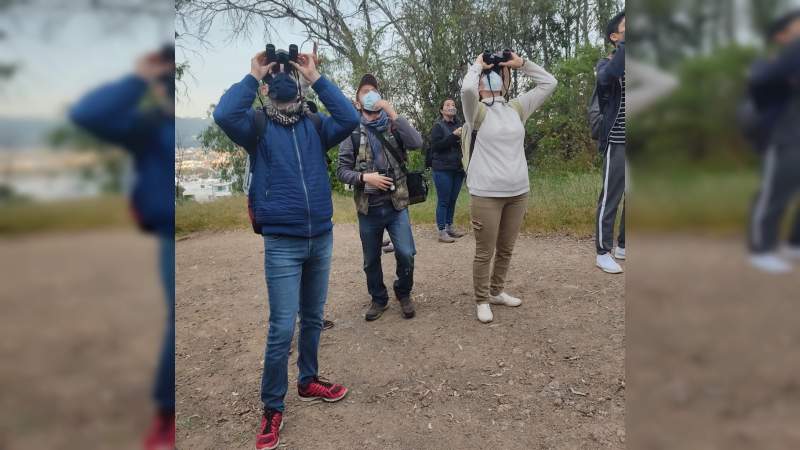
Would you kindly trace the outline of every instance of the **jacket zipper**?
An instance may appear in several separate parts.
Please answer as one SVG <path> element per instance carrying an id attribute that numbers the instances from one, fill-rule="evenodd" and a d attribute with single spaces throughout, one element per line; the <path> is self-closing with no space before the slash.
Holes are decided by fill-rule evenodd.
<path id="1" fill-rule="evenodd" d="M 292 131 L 293 139 L 299 166 L 301 179 L 305 195 L 305 199 L 307 208 L 307 215 L 308 233 L 310 237 L 311 231 L 311 227 L 310 206 L 307 186 L 304 177 L 304 172 L 300 153 L 299 148 L 296 137 L 295 128 L 296 127 L 292 126 Z"/>
<path id="2" fill-rule="evenodd" d="M 620 110 L 621 110 L 621 100 L 620 98 L 620 103 L 616 112 L 614 120 L 606 138 L 606 142 L 607 146 L 610 145 L 608 141 L 609 141 L 611 133 L 612 133 L 614 125 L 616 124 L 616 120 L 618 119 Z M 619 79 L 618 82 L 622 91 L 623 88 L 622 83 L 622 79 Z"/>

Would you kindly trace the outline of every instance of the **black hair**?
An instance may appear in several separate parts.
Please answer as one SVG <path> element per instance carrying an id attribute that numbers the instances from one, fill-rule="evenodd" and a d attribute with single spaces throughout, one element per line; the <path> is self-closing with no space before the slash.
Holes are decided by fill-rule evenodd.
<path id="1" fill-rule="evenodd" d="M 443 117 L 442 110 L 444 106 L 444 104 L 448 101 L 453 101 L 455 104 L 455 100 L 454 99 L 450 97 L 445 97 L 440 103 L 440 105 L 438 111 L 440 117 Z"/>
<path id="2" fill-rule="evenodd" d="M 625 11 L 622 11 L 613 17 L 608 23 L 606 27 L 605 33 L 605 37 L 608 42 L 613 44 L 610 38 L 611 34 L 618 33 L 619 31 L 619 27 L 622 21 L 625 17 Z"/>
<path id="3" fill-rule="evenodd" d="M 791 23 L 800 18 L 800 9 L 797 9 L 786 14 L 782 16 L 776 20 L 768 27 L 766 36 L 769 41 L 773 41 L 777 35 L 785 30 Z"/>

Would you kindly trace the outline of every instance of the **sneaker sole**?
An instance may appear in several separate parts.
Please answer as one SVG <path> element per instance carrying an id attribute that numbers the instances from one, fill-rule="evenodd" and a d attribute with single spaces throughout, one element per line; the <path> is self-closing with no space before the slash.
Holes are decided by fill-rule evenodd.
<path id="1" fill-rule="evenodd" d="M 402 315 L 405 319 L 410 319 L 415 317 L 415 310 L 414 312 L 408 313 L 403 312 Z"/>
<path id="2" fill-rule="evenodd" d="M 331 399 L 332 398 L 318 397 L 309 397 L 299 396 L 300 401 L 307 402 L 311 402 L 317 400 L 322 400 L 330 403 L 337 402 L 345 398 L 349 391 L 350 390 L 345 390 L 344 394 L 343 394 L 339 397 Z"/>
<path id="3" fill-rule="evenodd" d="M 604 268 L 599 265 L 596 265 L 599 269 L 606 273 L 613 274 L 620 274 L 624 272 L 622 270 L 618 271 L 611 271 Z"/>
<path id="4" fill-rule="evenodd" d="M 514 305 L 510 305 L 503 302 L 494 302 L 490 300 L 489 304 L 490 303 L 492 305 L 502 306 L 511 307 L 518 307 L 522 305 L 522 301 L 518 304 Z"/>
<path id="5" fill-rule="evenodd" d="M 260 449 L 256 446 L 256 450 L 273 450 L 280 446 L 280 436 L 274 445 L 275 446 L 267 447 L 263 447 Z M 283 419 L 279 427 L 279 432 L 281 431 L 284 426 L 285 420 L 286 419 Z"/>
<path id="6" fill-rule="evenodd" d="M 618 260 L 624 260 L 622 261 L 626 260 L 626 256 L 619 256 L 615 254 L 614 253 L 613 257 Z"/>

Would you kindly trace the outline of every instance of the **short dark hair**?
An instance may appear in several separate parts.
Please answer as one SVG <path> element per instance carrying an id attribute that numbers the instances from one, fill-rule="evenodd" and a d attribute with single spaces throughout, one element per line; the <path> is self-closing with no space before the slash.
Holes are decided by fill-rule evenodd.
<path id="1" fill-rule="evenodd" d="M 625 17 L 625 11 L 622 11 L 613 17 L 608 23 L 606 27 L 605 38 L 609 43 L 613 43 L 610 38 L 611 34 L 619 32 L 619 27 L 622 21 Z"/>
<path id="2" fill-rule="evenodd" d="M 782 16 L 770 24 L 770 25 L 767 29 L 767 39 L 770 41 L 774 40 L 777 35 L 785 30 L 791 23 L 800 18 L 800 9 L 797 9 L 786 14 Z"/>
<path id="3" fill-rule="evenodd" d="M 455 101 L 454 99 L 450 97 L 445 97 L 440 103 L 440 104 L 438 112 L 441 117 L 442 115 L 442 113 L 441 112 L 443 108 L 445 103 L 449 100 L 450 101 Z"/>
<path id="4" fill-rule="evenodd" d="M 376 77 L 372 74 L 367 73 L 363 75 L 356 91 L 357 96 L 361 88 L 367 85 L 371 85 L 377 90 L 379 89 L 378 85 L 378 81 Z"/>

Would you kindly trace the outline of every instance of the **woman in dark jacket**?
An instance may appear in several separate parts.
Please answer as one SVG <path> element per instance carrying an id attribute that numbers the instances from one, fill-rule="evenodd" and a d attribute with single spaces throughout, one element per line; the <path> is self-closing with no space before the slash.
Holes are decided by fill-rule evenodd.
<path id="1" fill-rule="evenodd" d="M 436 219 L 439 232 L 438 238 L 440 242 L 452 243 L 457 238 L 464 235 L 453 228 L 453 219 L 457 200 L 464 180 L 465 174 L 462 163 L 461 142 L 461 123 L 456 116 L 456 107 L 453 99 L 447 97 L 440 106 L 440 118 L 433 127 L 431 134 L 431 141 L 433 178 L 436 188 L 438 200 L 436 215 Z"/>

